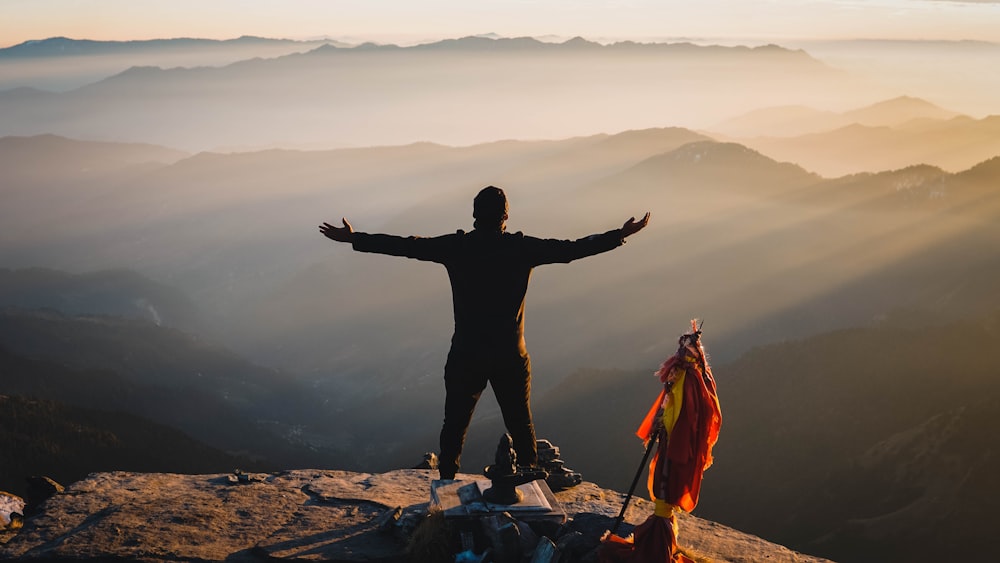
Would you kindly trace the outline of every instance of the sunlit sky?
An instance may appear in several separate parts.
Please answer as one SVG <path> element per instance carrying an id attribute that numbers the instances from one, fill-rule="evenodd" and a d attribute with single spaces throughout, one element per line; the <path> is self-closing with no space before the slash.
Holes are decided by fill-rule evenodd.
<path id="1" fill-rule="evenodd" d="M 627 39 L 644 40 L 677 38 L 770 40 L 822 38 L 973 39 L 1000 42 L 1000 0 L 957 1 L 949 0 L 438 0 L 0 0 L 0 48 L 30 40 L 57 36 L 103 40 L 125 40 L 179 37 L 226 39 L 246 35 L 300 39 L 320 37 L 405 43 L 492 32 L 505 36 L 582 36 L 596 40 Z"/>

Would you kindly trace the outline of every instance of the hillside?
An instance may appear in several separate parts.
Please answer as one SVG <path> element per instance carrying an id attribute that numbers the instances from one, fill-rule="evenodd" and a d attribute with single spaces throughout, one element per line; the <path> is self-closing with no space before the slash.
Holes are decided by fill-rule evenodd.
<path id="1" fill-rule="evenodd" d="M 45 183 L 49 186 L 60 183 L 64 195 L 74 199 L 74 186 L 86 186 L 140 175 L 156 167 L 176 162 L 191 155 L 184 152 L 150 144 L 138 143 L 81 142 L 77 140 L 49 134 L 30 136 L 13 136 L 0 138 L 0 164 L 4 171 L 4 178 L 8 180 L 0 190 L 7 196 L 22 199 L 27 197 L 17 189 L 22 183 Z"/>
<path id="2" fill-rule="evenodd" d="M 730 513 L 722 521 L 747 524 L 763 535 L 845 560 L 876 561 L 890 553 L 911 560 L 933 560 L 959 551 L 968 556 L 989 557 L 985 540 L 993 518 L 979 499 L 993 497 L 1000 486 L 994 461 L 983 457 L 982 446 L 994 442 L 986 427 L 975 427 L 978 417 L 996 415 L 1000 393 L 995 376 L 1000 365 L 994 345 L 1000 318 L 995 314 L 974 321 L 917 328 L 884 327 L 846 331 L 806 341 L 766 347 L 724 368 L 729 378 L 720 375 L 720 389 L 744 400 L 729 402 L 732 441 L 718 449 L 719 456 L 756 460 L 754 464 L 719 469 L 717 490 L 704 505 L 705 514 Z M 767 503 L 748 489 L 749 482 L 766 494 Z M 762 405 L 767 405 L 764 425 L 748 423 L 762 417 Z M 956 470 L 964 475 L 957 481 L 951 474 Z"/>
<path id="3" fill-rule="evenodd" d="M 105 471 L 123 471 L 193 473 L 224 472 L 238 467 L 247 470 L 260 469 L 260 463 L 211 448 L 176 430 L 124 412 L 89 409 L 46 400 L 0 395 L 0 456 L 5 461 L 0 467 L 0 489 L 24 497 L 27 493 L 27 477 L 44 475 L 66 484 L 81 480 L 91 473 Z M 4 361 L 4 369 L 11 369 L 10 364 Z"/>
<path id="4" fill-rule="evenodd" d="M 897 560 L 936 561 L 960 553 L 971 560 L 990 559 L 997 518 L 988 504 L 1000 491 L 1000 467 L 989 446 L 995 442 L 988 419 L 1000 415 L 1000 387 L 995 376 L 1000 370 L 1000 356 L 994 344 L 1000 327 L 1000 313 L 952 324 L 902 311 L 877 325 L 760 347 L 735 361 L 714 365 L 724 421 L 713 467 L 707 471 L 697 515 L 757 534 L 796 549 L 846 562 Z M 633 433 L 660 389 L 650 367 L 645 371 L 580 371 L 534 401 L 539 433 L 559 444 L 566 458 L 589 479 L 615 488 L 626 487 L 643 451 Z M 704 338 L 710 355 L 713 349 L 710 329 Z"/>
<path id="5" fill-rule="evenodd" d="M 223 349 L 176 330 L 156 326 L 150 322 L 112 317 L 68 317 L 56 313 L 4 309 L 0 315 L 0 394 L 23 395 L 57 401 L 80 408 L 126 412 L 181 431 L 213 447 L 254 457 L 269 463 L 314 464 L 337 457 L 338 450 L 327 440 L 320 445 L 309 443 L 308 432 L 302 432 L 320 411 L 296 381 L 253 365 Z"/>
<path id="6" fill-rule="evenodd" d="M 0 306 L 23 309 L 51 309 L 70 315 L 103 315 L 142 319 L 156 324 L 196 331 L 204 323 L 195 306 L 188 298 L 175 289 L 153 281 L 135 272 L 124 270 L 108 270 L 76 274 L 43 268 L 0 269 Z"/>

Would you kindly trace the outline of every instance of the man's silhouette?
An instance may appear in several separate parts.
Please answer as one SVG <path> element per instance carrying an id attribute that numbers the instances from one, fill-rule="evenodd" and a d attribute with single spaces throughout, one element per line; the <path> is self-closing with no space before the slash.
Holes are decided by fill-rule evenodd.
<path id="1" fill-rule="evenodd" d="M 563 263 L 611 250 L 623 244 L 626 238 L 645 227 L 649 219 L 649 212 L 640 221 L 630 218 L 621 228 L 577 240 L 543 239 L 505 232 L 508 209 L 506 196 L 500 188 L 489 186 L 479 192 L 474 201 L 474 230 L 428 238 L 355 232 L 347 219 L 341 228 L 325 223 L 318 228 L 322 234 L 335 241 L 352 243 L 354 250 L 406 257 L 443 264 L 448 272 L 452 289 L 455 327 L 445 369 L 446 400 L 444 421 L 440 436 L 440 478 L 453 479 L 460 466 L 460 457 L 466 433 L 475 407 L 487 383 L 491 385 L 500 407 L 506 427 L 512 438 L 519 465 L 536 465 L 537 459 L 536 444 L 530 409 L 530 360 L 523 337 L 525 296 L 532 268 L 543 264 Z"/>

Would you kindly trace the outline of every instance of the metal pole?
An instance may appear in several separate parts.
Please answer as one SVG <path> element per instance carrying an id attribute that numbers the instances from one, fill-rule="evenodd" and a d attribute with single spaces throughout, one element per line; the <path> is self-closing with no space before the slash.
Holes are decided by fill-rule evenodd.
<path id="1" fill-rule="evenodd" d="M 623 521 L 625 513 L 644 469 L 646 468 L 649 458 L 654 447 L 657 442 L 658 432 L 655 431 L 650 439 L 641 463 L 638 468 L 620 512 L 611 531 L 612 534 L 615 534 Z"/>

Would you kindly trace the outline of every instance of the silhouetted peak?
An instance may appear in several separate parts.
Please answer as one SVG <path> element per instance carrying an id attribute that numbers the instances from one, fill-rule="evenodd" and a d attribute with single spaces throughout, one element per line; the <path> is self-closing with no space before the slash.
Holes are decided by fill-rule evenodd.
<path id="1" fill-rule="evenodd" d="M 918 107 L 927 107 L 939 109 L 939 107 L 921 98 L 905 95 L 904 95 L 878 102 L 869 106 L 871 108 L 899 106 Z"/>
<path id="2" fill-rule="evenodd" d="M 69 55 L 80 54 L 87 47 L 97 42 L 89 40 L 77 40 L 62 36 L 58 36 L 39 40 L 29 40 L 0 50 L 0 56 L 36 56 Z"/>
<path id="3" fill-rule="evenodd" d="M 713 141 L 709 137 L 681 127 L 668 127 L 666 128 L 653 128 L 625 131 L 612 135 L 601 141 L 601 145 L 619 148 L 624 148 L 640 146 L 654 146 L 666 144 L 676 146 L 697 141 Z"/>
<path id="4" fill-rule="evenodd" d="M 909 96 L 899 96 L 847 112 L 843 116 L 863 124 L 872 125 L 883 125 L 894 126 L 918 118 L 948 119 L 957 116 L 955 112 L 949 111 L 923 99 Z"/>
<path id="5" fill-rule="evenodd" d="M 565 41 L 562 45 L 567 47 L 578 48 L 601 47 L 603 46 L 598 43 L 587 40 L 580 36 L 576 36 L 569 40 Z"/>
<path id="6" fill-rule="evenodd" d="M 699 189 L 713 187 L 749 189 L 760 191 L 809 185 L 821 180 L 818 176 L 794 164 L 776 161 L 752 149 L 737 143 L 704 140 L 687 143 L 674 150 L 654 156 L 636 165 L 635 169 L 641 174 L 684 182 Z"/>
<path id="7" fill-rule="evenodd" d="M 422 50 L 454 50 L 458 51 L 513 50 L 531 49 L 548 45 L 531 37 L 524 37 L 508 38 L 477 35 L 478 36 L 468 36 L 456 39 L 448 39 L 430 43 L 418 45 L 411 48 Z"/>
<path id="8" fill-rule="evenodd" d="M 147 76 L 163 70 L 163 69 L 157 66 L 149 66 L 144 65 L 140 66 L 132 66 L 115 76 L 123 77 L 126 76 Z"/>
<path id="9" fill-rule="evenodd" d="M 248 43 L 267 42 L 276 41 L 276 40 L 263 37 L 259 36 L 247 35 L 243 35 L 235 39 L 229 40 L 231 42 Z"/>
<path id="10" fill-rule="evenodd" d="M 364 51 L 387 50 L 396 50 L 401 48 L 397 45 L 389 44 L 383 45 L 372 42 L 365 42 L 356 46 L 351 50 L 358 51 Z"/>
<path id="11" fill-rule="evenodd" d="M 977 179 L 991 181 L 1000 177 L 1000 156 L 996 156 L 980 163 L 963 172 L 958 175 L 964 179 Z"/>
<path id="12" fill-rule="evenodd" d="M 699 163 L 724 159 L 752 160 L 762 162 L 776 162 L 762 154 L 741 144 L 729 142 L 719 142 L 711 140 L 706 140 L 689 143 L 672 152 L 676 160 L 694 163 Z"/>
<path id="13" fill-rule="evenodd" d="M 753 51 L 764 52 L 779 52 L 783 53 L 788 52 L 805 52 L 800 49 L 789 49 L 785 47 L 772 43 L 758 46 L 752 48 Z"/>
<path id="14" fill-rule="evenodd" d="M 878 173 L 875 177 L 889 180 L 892 184 L 893 188 L 896 192 L 912 191 L 924 188 L 931 184 L 940 184 L 940 182 L 950 176 L 947 172 L 937 167 L 924 164 L 920 164 L 894 170 Z"/>

